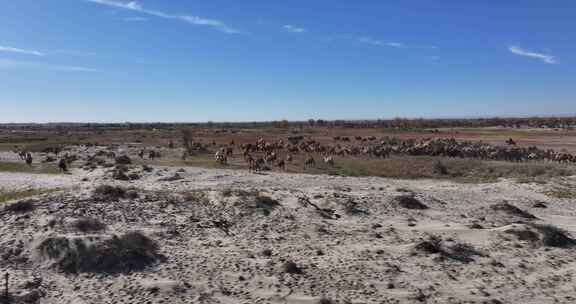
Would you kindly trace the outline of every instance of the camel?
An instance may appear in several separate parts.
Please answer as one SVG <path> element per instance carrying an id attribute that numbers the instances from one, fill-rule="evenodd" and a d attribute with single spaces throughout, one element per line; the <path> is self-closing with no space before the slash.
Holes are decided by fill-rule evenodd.
<path id="1" fill-rule="evenodd" d="M 24 151 L 19 151 L 18 154 L 21 160 L 25 161 L 26 159 L 27 153 Z"/>
<path id="2" fill-rule="evenodd" d="M 275 152 L 271 152 L 269 153 L 267 152 L 264 157 L 265 164 L 269 165 L 270 164 L 277 160 L 277 157 Z"/>
<path id="3" fill-rule="evenodd" d="M 215 160 L 222 165 L 227 165 L 227 155 L 223 148 L 219 150 L 215 153 Z"/>
<path id="4" fill-rule="evenodd" d="M 67 172 L 67 165 L 66 160 L 65 158 L 61 158 L 59 161 L 58 165 L 59 169 L 60 174 L 61 173 L 63 173 Z"/>
<path id="5" fill-rule="evenodd" d="M 260 158 L 256 160 L 250 155 L 248 155 L 247 158 L 248 165 L 249 171 L 250 173 L 254 173 L 261 172 L 263 163 L 264 162 L 262 158 Z"/>
<path id="6" fill-rule="evenodd" d="M 224 150 L 226 157 L 232 157 L 233 155 L 233 147 L 231 146 L 227 147 L 225 147 Z"/>
<path id="7" fill-rule="evenodd" d="M 333 156 L 329 155 L 325 155 L 323 158 L 324 163 L 328 165 L 328 166 L 333 168 L 335 164 L 334 165 L 334 160 Z"/>
<path id="8" fill-rule="evenodd" d="M 308 156 L 305 161 L 304 164 L 304 168 L 310 167 L 314 167 L 315 165 L 315 160 L 312 155 L 308 155 Z"/>
<path id="9" fill-rule="evenodd" d="M 286 170 L 285 163 L 285 161 L 283 160 L 279 160 L 277 164 L 278 168 L 284 171 Z"/>
<path id="10" fill-rule="evenodd" d="M 32 166 L 33 159 L 32 154 L 28 152 L 27 154 L 26 152 L 26 160 L 25 160 L 27 165 L 30 167 Z"/>

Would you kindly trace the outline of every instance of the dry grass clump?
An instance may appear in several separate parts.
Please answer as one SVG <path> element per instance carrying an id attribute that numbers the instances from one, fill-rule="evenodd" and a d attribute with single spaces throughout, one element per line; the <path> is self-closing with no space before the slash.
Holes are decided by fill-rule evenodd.
<path id="1" fill-rule="evenodd" d="M 226 188 L 221 191 L 221 195 L 224 197 L 228 197 L 237 196 L 241 198 L 246 198 L 252 196 L 256 196 L 259 194 L 257 190 L 251 189 L 253 190 L 236 189 L 230 188 Z"/>
<path id="2" fill-rule="evenodd" d="M 42 241 L 35 249 L 36 253 L 40 259 L 53 262 L 51 266 L 65 273 L 112 273 L 136 271 L 143 269 L 157 261 L 159 257 L 158 250 L 158 244 L 140 232 L 130 232 L 121 236 L 114 236 L 110 239 L 100 240 L 91 243 L 86 239 L 73 239 L 65 237 L 50 237 Z"/>
<path id="3" fill-rule="evenodd" d="M 304 273 L 301 267 L 296 264 L 295 262 L 291 261 L 286 261 L 282 266 L 282 270 L 284 273 L 293 274 L 302 274 Z"/>
<path id="4" fill-rule="evenodd" d="M 113 179 L 123 181 L 129 181 L 130 179 L 130 178 L 126 173 L 125 171 L 119 169 L 115 169 L 112 176 Z"/>
<path id="5" fill-rule="evenodd" d="M 369 212 L 365 210 L 360 207 L 359 203 L 352 199 L 348 199 L 344 204 L 344 212 L 349 215 L 369 214 Z"/>
<path id="6" fill-rule="evenodd" d="M 115 162 L 118 165 L 128 165 L 132 164 L 131 158 L 126 155 L 124 155 L 116 157 Z"/>
<path id="7" fill-rule="evenodd" d="M 127 191 L 123 187 L 107 185 L 101 185 L 96 188 L 93 192 L 92 198 L 97 200 L 104 201 L 117 201 L 123 199 L 127 197 Z"/>
<path id="8" fill-rule="evenodd" d="M 260 211 L 265 215 L 270 215 L 273 210 L 281 204 L 278 201 L 267 196 L 261 195 L 259 195 L 255 197 L 255 209 L 259 210 Z"/>
<path id="9" fill-rule="evenodd" d="M 71 223 L 71 227 L 83 233 L 96 232 L 102 231 L 106 229 L 106 225 L 97 219 L 91 218 L 81 218 L 76 220 L 75 220 Z"/>
<path id="10" fill-rule="evenodd" d="M 528 242 L 538 246 L 565 248 L 576 245 L 576 240 L 573 239 L 568 232 L 555 226 L 546 224 L 527 224 L 507 231 L 505 232 L 515 236 L 519 240 Z"/>
<path id="11" fill-rule="evenodd" d="M 510 204 L 506 202 L 500 202 L 502 203 L 495 204 L 490 206 L 490 209 L 508 214 L 509 215 L 510 215 L 527 219 L 536 219 L 536 217 L 528 212 L 522 210 L 517 207 Z"/>
<path id="12" fill-rule="evenodd" d="M 397 196 L 394 200 L 398 205 L 399 206 L 408 209 L 418 210 L 422 210 L 429 209 L 429 207 L 414 197 L 414 195 L 400 195 L 402 196 Z"/>
<path id="13" fill-rule="evenodd" d="M 414 248 L 417 252 L 422 252 L 428 254 L 437 254 L 442 259 L 448 259 L 466 263 L 472 262 L 474 256 L 480 256 L 484 255 L 470 245 L 452 240 L 443 240 L 440 236 L 434 235 L 428 235 L 428 237 L 419 242 Z"/>
<path id="14" fill-rule="evenodd" d="M 10 204 L 9 204 L 4 207 L 4 211 L 16 213 L 25 213 L 33 211 L 35 209 L 35 205 L 33 201 L 27 200 L 22 200 L 24 201 L 20 201 Z"/>
<path id="15" fill-rule="evenodd" d="M 532 207 L 535 208 L 541 208 L 543 209 L 548 208 L 546 203 L 541 201 L 537 201 L 539 202 L 535 202 Z"/>
<path id="16" fill-rule="evenodd" d="M 530 225 L 539 232 L 542 234 L 541 241 L 544 246 L 555 247 L 568 247 L 576 244 L 576 240 L 572 239 L 568 232 L 555 226 L 549 225 L 535 224 Z"/>
<path id="17" fill-rule="evenodd" d="M 318 302 L 320 304 L 335 304 L 336 302 L 331 299 L 326 297 L 322 297 Z"/>

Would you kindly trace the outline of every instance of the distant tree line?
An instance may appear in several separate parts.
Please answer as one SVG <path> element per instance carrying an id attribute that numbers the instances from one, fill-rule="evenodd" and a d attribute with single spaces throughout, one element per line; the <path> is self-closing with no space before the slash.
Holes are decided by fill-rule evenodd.
<path id="1" fill-rule="evenodd" d="M 286 120 L 255 122 L 222 122 L 188 123 L 62 123 L 37 124 L 33 123 L 11 124 L 0 124 L 0 129 L 8 129 L 41 130 L 52 129 L 58 131 L 73 129 L 101 130 L 160 129 L 203 128 L 225 129 L 232 128 L 278 128 L 285 129 L 297 127 L 301 128 L 308 127 L 358 128 L 367 128 L 412 129 L 430 129 L 445 128 L 468 127 L 472 128 L 485 127 L 524 128 L 538 128 L 571 129 L 576 127 L 576 117 L 540 117 L 506 118 L 501 117 L 485 118 L 450 119 L 426 119 L 422 118 L 412 119 L 398 117 L 391 119 L 363 120 L 336 120 L 310 119 L 306 121 L 290 121 Z"/>

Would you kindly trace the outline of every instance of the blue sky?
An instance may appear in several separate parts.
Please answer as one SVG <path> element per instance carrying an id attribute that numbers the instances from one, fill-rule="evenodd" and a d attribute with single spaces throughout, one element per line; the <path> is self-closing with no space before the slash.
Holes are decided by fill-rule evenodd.
<path id="1" fill-rule="evenodd" d="M 0 122 L 94 121 L 99 122 L 148 121 L 241 121 L 320 118 L 327 119 L 350 119 L 404 117 L 499 116 L 576 114 L 576 0 L 494 0 L 472 1 L 450 0 L 439 1 L 415 0 L 298 0 L 286 1 L 252 0 L 169 1 L 153 0 L 130 1 L 116 0 L 20 0 L 0 2 Z"/>

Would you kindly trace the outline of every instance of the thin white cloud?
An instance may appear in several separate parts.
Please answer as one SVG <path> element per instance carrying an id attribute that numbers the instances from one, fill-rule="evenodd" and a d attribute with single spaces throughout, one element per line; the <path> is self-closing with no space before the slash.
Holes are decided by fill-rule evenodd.
<path id="1" fill-rule="evenodd" d="M 388 47 L 407 49 L 436 49 L 439 48 L 435 46 L 413 45 L 408 45 L 403 43 L 397 42 L 387 42 L 369 37 L 368 36 L 364 36 L 359 38 L 358 39 L 359 42 L 375 46 Z"/>
<path id="2" fill-rule="evenodd" d="M 4 46 L 0 46 L 0 52 L 5 52 L 21 54 L 39 56 L 44 56 L 44 53 L 38 51 L 32 50 L 27 50 L 11 47 Z"/>
<path id="3" fill-rule="evenodd" d="M 86 67 L 76 66 L 63 66 L 55 65 L 51 65 L 47 67 L 53 70 L 60 71 L 80 72 L 98 72 L 98 70 L 96 69 Z"/>
<path id="4" fill-rule="evenodd" d="M 557 62 L 555 57 L 554 56 L 538 53 L 524 50 L 519 47 L 515 46 L 511 46 L 508 48 L 510 52 L 516 55 L 520 56 L 533 58 L 541 60 L 545 63 L 550 64 L 556 64 Z"/>
<path id="5" fill-rule="evenodd" d="M 283 25 L 283 27 L 284 31 L 292 33 L 303 33 L 307 32 L 307 29 L 300 27 L 299 27 L 292 25 Z"/>
<path id="6" fill-rule="evenodd" d="M 130 22 L 143 22 L 148 20 L 147 18 L 141 17 L 127 17 L 122 19 L 125 21 Z"/>
<path id="7" fill-rule="evenodd" d="M 86 0 L 86 1 L 102 5 L 139 12 L 140 13 L 165 19 L 170 19 L 194 25 L 203 26 L 207 26 L 225 33 L 236 34 L 245 33 L 237 29 L 231 27 L 219 20 L 203 18 L 197 16 L 174 14 L 166 13 L 161 11 L 146 9 L 137 1 L 124 2 L 113 0 Z"/>
<path id="8" fill-rule="evenodd" d="M 81 72 L 98 72 L 98 70 L 92 68 L 77 66 L 73 66 L 52 64 L 35 62 L 14 60 L 6 59 L 0 59 L 0 69 L 40 69 L 58 71 Z"/>
<path id="9" fill-rule="evenodd" d="M 90 57 L 97 56 L 97 54 L 93 52 L 78 51 L 72 50 L 53 50 L 55 51 L 50 51 L 46 53 L 49 55 L 66 55 L 80 57 Z"/>

